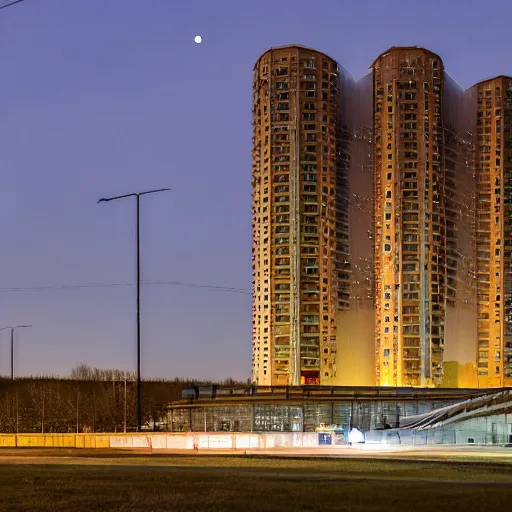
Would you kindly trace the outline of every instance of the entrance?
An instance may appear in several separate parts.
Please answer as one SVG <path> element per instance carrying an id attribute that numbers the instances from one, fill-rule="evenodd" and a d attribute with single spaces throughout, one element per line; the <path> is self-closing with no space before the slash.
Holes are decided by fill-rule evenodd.
<path id="1" fill-rule="evenodd" d="M 320 372 L 318 371 L 304 371 L 302 372 L 301 373 L 301 385 L 316 385 L 320 384 Z"/>

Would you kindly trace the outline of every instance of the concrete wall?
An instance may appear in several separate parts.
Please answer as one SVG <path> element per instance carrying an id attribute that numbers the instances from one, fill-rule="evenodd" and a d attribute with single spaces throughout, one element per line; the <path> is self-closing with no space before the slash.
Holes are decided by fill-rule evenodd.
<path id="1" fill-rule="evenodd" d="M 172 451 L 177 450 L 208 450 L 212 449 L 227 450 L 235 449 L 240 450 L 264 450 L 276 448 L 296 448 L 331 447 L 335 445 L 334 438 L 331 444 L 319 444 L 319 432 L 273 433 L 189 433 L 94 434 L 0 434 L 0 447 L 63 448 L 104 448 L 157 451 L 162 450 Z M 407 429 L 391 429 L 365 432 L 366 445 L 384 445 L 388 446 L 399 445 L 405 446 L 447 444 L 500 444 L 510 442 L 512 434 L 512 415 L 502 414 L 462 421 L 440 428 L 418 431 Z"/>
<path id="2" fill-rule="evenodd" d="M 448 388 L 478 388 L 477 368 L 475 362 L 461 363 L 457 361 L 445 361 L 444 364 L 443 387 Z"/>
<path id="3" fill-rule="evenodd" d="M 445 330 L 445 340 L 444 361 L 456 361 L 462 364 L 469 363 L 476 363 L 477 345 L 476 335 L 477 329 L 477 318 L 476 305 L 468 304 L 466 305 L 462 304 L 457 307 L 447 307 L 446 313 Z"/>
<path id="4" fill-rule="evenodd" d="M 337 376 L 332 384 L 340 386 L 374 386 L 376 381 L 375 372 L 375 350 L 374 315 L 372 301 L 364 301 L 359 304 L 353 304 L 351 310 L 338 312 L 337 317 Z"/>
<path id="5" fill-rule="evenodd" d="M 280 447 L 318 447 L 318 433 L 314 432 L 308 433 L 297 433 L 178 433 L 121 434 L 19 434 L 0 434 L 0 447 L 63 448 L 103 448 L 126 449 L 177 450 L 192 450 L 196 447 L 200 449 L 266 449 Z"/>
<path id="6" fill-rule="evenodd" d="M 110 448 L 110 435 L 106 434 L 14 434 L 0 434 L 0 447 L 20 447 L 43 448 Z"/>

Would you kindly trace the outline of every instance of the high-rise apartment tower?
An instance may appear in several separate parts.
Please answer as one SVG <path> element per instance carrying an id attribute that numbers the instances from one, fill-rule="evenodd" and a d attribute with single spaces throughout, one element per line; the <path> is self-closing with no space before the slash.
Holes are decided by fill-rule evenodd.
<path id="1" fill-rule="evenodd" d="M 331 384 L 336 375 L 336 312 L 349 306 L 347 173 L 349 166 L 347 121 L 344 117 L 342 97 L 350 92 L 352 81 L 335 61 L 324 54 L 305 47 L 292 45 L 268 50 L 258 60 L 254 68 L 253 89 L 252 212 L 253 248 L 253 335 L 252 380 L 259 385 Z"/>
<path id="2" fill-rule="evenodd" d="M 512 386 L 512 77 L 500 76 L 479 83 L 470 90 L 473 110 L 476 114 L 475 161 L 477 196 L 476 220 L 477 268 L 477 295 L 478 327 L 477 374 L 479 387 Z"/>
<path id="3" fill-rule="evenodd" d="M 374 102 L 373 163 L 374 167 L 374 283 L 376 358 L 376 384 L 386 386 L 435 386 L 441 384 L 443 358 L 447 253 L 446 190 L 446 180 L 443 149 L 443 87 L 444 77 L 443 62 L 438 55 L 419 47 L 394 47 L 381 55 L 373 64 Z"/>

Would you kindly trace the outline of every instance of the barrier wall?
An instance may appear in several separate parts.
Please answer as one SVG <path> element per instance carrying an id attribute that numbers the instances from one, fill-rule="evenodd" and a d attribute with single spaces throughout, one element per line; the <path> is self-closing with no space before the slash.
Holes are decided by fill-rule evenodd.
<path id="1" fill-rule="evenodd" d="M 110 447 L 132 449 L 143 448 L 155 450 L 195 449 L 202 450 L 216 449 L 225 450 L 268 449 L 282 447 L 318 447 L 318 433 L 312 433 L 188 433 L 183 434 L 115 435 L 110 436 Z"/>
<path id="2" fill-rule="evenodd" d="M 283 447 L 318 447 L 318 433 L 302 433 L 193 433 L 109 434 L 0 434 L 0 447 L 47 448 L 106 448 L 123 449 L 170 450 L 219 449 L 223 450 L 268 449 Z"/>
<path id="3" fill-rule="evenodd" d="M 0 446 L 5 448 L 9 447 L 38 448 L 110 448 L 110 435 L 106 434 L 15 434 L 0 434 Z"/>
<path id="4" fill-rule="evenodd" d="M 33 448 L 105 448 L 154 451 L 195 450 L 266 450 L 276 448 L 328 448 L 343 446 L 345 441 L 340 445 L 334 435 L 316 432 L 256 433 L 189 433 L 92 434 L 0 434 L 0 448 L 28 447 Z M 409 446 L 448 444 L 500 444 L 512 442 L 512 428 L 510 415 L 497 415 L 491 420 L 487 418 L 478 418 L 445 427 L 425 430 L 393 429 L 365 432 L 365 445 Z"/>

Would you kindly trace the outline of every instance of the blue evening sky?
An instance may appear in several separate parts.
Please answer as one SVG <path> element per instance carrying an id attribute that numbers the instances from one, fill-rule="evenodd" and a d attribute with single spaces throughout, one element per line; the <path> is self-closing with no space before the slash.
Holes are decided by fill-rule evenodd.
<path id="1" fill-rule="evenodd" d="M 129 370 L 135 367 L 135 286 L 11 291 L 7 289 L 98 283 L 134 283 L 135 204 L 133 200 L 97 205 L 99 197 L 170 186 L 173 191 L 142 200 L 143 280 L 170 281 L 251 289 L 250 173 L 252 65 L 268 47 L 295 43 L 311 46 L 334 57 L 358 79 L 380 53 L 394 45 L 422 45 L 440 54 L 450 75 L 463 87 L 496 74 L 512 74 L 512 3 L 508 0 L 381 1 L 311 0 L 28 0 L 0 12 L 0 326 L 22 323 L 32 323 L 34 328 L 19 331 L 16 352 L 16 374 L 67 374 L 77 362 Z M 142 298 L 143 374 L 149 377 L 249 378 L 251 335 L 251 295 L 175 285 L 144 285 Z M 9 333 L 0 332 L 0 374 L 9 372 Z M 200 46 L 192 41 L 197 34 L 204 38 Z"/>

